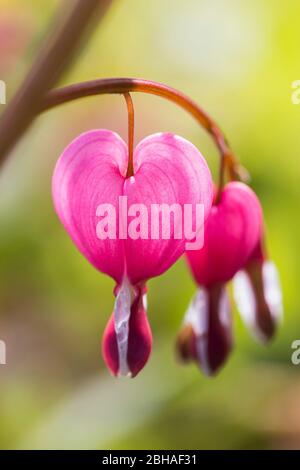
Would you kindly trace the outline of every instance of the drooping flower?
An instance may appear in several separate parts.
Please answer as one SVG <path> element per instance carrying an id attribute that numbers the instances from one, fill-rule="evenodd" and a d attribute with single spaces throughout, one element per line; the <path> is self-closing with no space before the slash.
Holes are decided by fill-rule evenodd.
<path id="1" fill-rule="evenodd" d="M 243 183 L 237 182 L 230 182 L 223 189 L 219 199 L 213 206 L 205 224 L 204 237 L 204 246 L 198 251 L 187 251 L 187 259 L 195 280 L 199 288 L 186 313 L 184 324 L 177 341 L 177 349 L 180 356 L 184 361 L 191 359 L 195 360 L 207 375 L 212 375 L 217 371 L 227 358 L 232 348 L 232 321 L 230 307 L 225 285 L 245 264 L 257 243 L 260 235 L 262 220 L 262 214 L 259 202 L 253 191 Z"/>
<path id="2" fill-rule="evenodd" d="M 180 238 L 175 236 L 176 222 L 171 226 L 169 236 L 156 231 L 153 237 L 149 235 L 151 205 L 166 205 L 171 208 L 176 204 L 183 209 L 186 204 L 203 205 L 204 219 L 209 212 L 212 202 L 212 184 L 210 172 L 204 159 L 196 148 L 184 139 L 169 133 L 162 133 L 149 136 L 139 143 L 134 152 L 134 176 L 126 177 L 128 158 L 127 144 L 116 134 L 107 130 L 94 130 L 82 134 L 66 148 L 58 160 L 53 177 L 53 199 L 58 216 L 76 246 L 95 268 L 113 278 L 116 283 L 115 293 L 116 299 L 113 315 L 106 328 L 102 344 L 102 350 L 106 364 L 114 375 L 136 375 L 145 364 L 150 354 L 152 339 L 146 312 L 145 295 L 146 281 L 165 272 L 184 252 L 187 239 L 184 232 Z M 125 198 L 129 211 L 119 210 Z M 194 227 L 196 221 L 194 212 L 191 220 Z"/>
<path id="3" fill-rule="evenodd" d="M 233 280 L 234 292 L 234 297 L 239 311 L 244 322 L 256 339 L 264 343 L 273 338 L 279 321 L 281 320 L 283 312 L 281 290 L 278 272 L 274 263 L 268 259 L 264 249 L 263 234 L 250 256 L 245 266 L 235 275 Z"/>

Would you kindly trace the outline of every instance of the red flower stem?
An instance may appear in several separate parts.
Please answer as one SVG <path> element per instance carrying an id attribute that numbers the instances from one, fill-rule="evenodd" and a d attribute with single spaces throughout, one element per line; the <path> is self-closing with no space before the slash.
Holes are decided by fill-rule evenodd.
<path id="1" fill-rule="evenodd" d="M 134 108 L 132 99 L 130 93 L 124 93 L 124 97 L 126 102 L 128 114 L 128 164 L 126 178 L 128 178 L 132 176 L 134 176 L 133 155 L 134 145 Z"/>
<path id="2" fill-rule="evenodd" d="M 223 133 L 218 126 L 205 111 L 200 108 L 196 103 L 187 96 L 175 89 L 163 84 L 148 80 L 133 78 L 109 78 L 107 79 L 99 79 L 71 85 L 61 88 L 55 89 L 47 93 L 41 106 L 40 112 L 48 110 L 56 106 L 84 97 L 110 93 L 113 94 L 123 94 L 131 92 L 140 92 L 152 94 L 165 98 L 175 103 L 184 109 L 194 117 L 200 125 L 206 129 L 212 137 L 218 149 L 221 156 L 221 168 L 219 180 L 219 188 L 221 189 L 223 185 L 225 168 L 227 168 L 231 179 L 244 179 L 239 163 L 231 150 Z"/>

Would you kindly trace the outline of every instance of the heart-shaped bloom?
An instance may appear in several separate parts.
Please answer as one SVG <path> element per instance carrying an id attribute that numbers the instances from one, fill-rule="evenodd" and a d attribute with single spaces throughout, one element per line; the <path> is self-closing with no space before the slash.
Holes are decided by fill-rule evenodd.
<path id="1" fill-rule="evenodd" d="M 187 259 L 197 283 L 208 288 L 218 283 L 224 283 L 230 280 L 238 270 L 242 268 L 245 264 L 257 243 L 260 235 L 262 223 L 262 213 L 260 204 L 256 195 L 248 186 L 243 183 L 237 182 L 230 182 L 224 188 L 221 193 L 218 203 L 214 204 L 205 225 L 204 238 L 204 245 L 202 249 L 187 252 Z"/>
<path id="2" fill-rule="evenodd" d="M 234 297 L 239 311 L 244 322 L 257 340 L 264 343 L 272 339 L 276 331 L 277 325 L 283 316 L 282 296 L 279 277 L 277 269 L 274 263 L 266 257 L 263 240 L 263 234 L 245 265 L 233 278 L 234 293 Z"/>
<path id="3" fill-rule="evenodd" d="M 177 347 L 180 356 L 183 360 L 194 359 L 208 376 L 215 373 L 224 362 L 232 348 L 232 321 L 229 302 L 226 291 L 226 284 L 245 264 L 257 243 L 260 235 L 262 220 L 262 212 L 258 199 L 252 190 L 244 184 L 239 182 L 230 182 L 222 190 L 219 201 L 214 204 L 205 225 L 204 238 L 204 245 L 200 250 L 187 252 L 187 259 L 196 282 L 200 286 L 186 313 L 183 328 L 178 338 Z"/>
<path id="4" fill-rule="evenodd" d="M 136 148 L 133 156 L 134 176 L 126 177 L 128 162 L 128 149 L 124 141 L 116 134 L 107 130 L 94 130 L 82 134 L 66 148 L 58 160 L 53 177 L 53 199 L 58 216 L 76 246 L 95 268 L 113 278 L 116 282 L 114 314 L 105 331 L 102 346 L 104 360 L 114 375 L 136 375 L 148 359 L 151 349 L 151 333 L 146 314 L 145 299 L 145 284 L 147 279 L 162 274 L 183 254 L 187 240 L 192 240 L 202 228 L 196 210 L 199 205 L 202 209 L 203 222 L 210 210 L 212 202 L 212 183 L 209 169 L 200 152 L 189 141 L 169 133 L 162 133 L 149 136 L 140 142 Z M 182 220 L 190 222 L 189 230 L 182 230 Z M 194 208 L 185 219 L 183 215 L 187 206 Z M 166 222 L 165 214 L 169 215 L 169 226 Z M 191 227 L 196 227 L 194 234 Z"/>

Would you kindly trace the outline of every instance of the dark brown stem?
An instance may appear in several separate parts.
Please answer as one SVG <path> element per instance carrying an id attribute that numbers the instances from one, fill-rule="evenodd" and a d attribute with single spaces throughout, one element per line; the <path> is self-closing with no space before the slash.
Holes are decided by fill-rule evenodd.
<path id="1" fill-rule="evenodd" d="M 6 108 L 0 119 L 0 162 L 2 162 L 9 151 L 26 130 L 39 112 L 45 93 L 55 85 L 69 65 L 85 34 L 91 31 L 88 27 L 96 24 L 97 20 L 103 16 L 112 0 L 74 0 L 62 2 L 62 6 L 58 13 L 54 28 L 48 36 L 34 64 L 14 98 Z M 67 4 L 69 8 L 65 9 Z"/>
<path id="2" fill-rule="evenodd" d="M 132 99 L 130 93 L 124 93 L 124 97 L 126 102 L 128 114 L 128 164 L 126 178 L 128 178 L 132 176 L 134 176 L 133 155 L 134 147 L 134 108 Z"/>

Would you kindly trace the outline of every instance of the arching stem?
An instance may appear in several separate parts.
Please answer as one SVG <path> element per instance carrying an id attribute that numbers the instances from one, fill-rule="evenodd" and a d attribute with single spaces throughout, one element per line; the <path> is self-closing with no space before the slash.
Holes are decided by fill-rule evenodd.
<path id="1" fill-rule="evenodd" d="M 211 119 L 209 115 L 187 96 L 175 89 L 160 83 L 148 80 L 133 78 L 110 78 L 106 79 L 101 79 L 80 83 L 53 90 L 47 93 L 41 106 L 40 113 L 59 105 L 84 97 L 109 93 L 114 94 L 123 94 L 131 92 L 140 92 L 152 94 L 165 98 L 175 103 L 184 109 L 194 117 L 200 125 L 206 129 L 212 137 L 218 149 L 221 156 L 221 181 L 224 181 L 224 175 L 225 167 L 227 167 L 231 179 L 244 179 L 245 174 L 231 150 L 223 133 L 216 123 Z"/>
<path id="2" fill-rule="evenodd" d="M 126 102 L 128 114 L 128 165 L 127 169 L 126 178 L 128 178 L 132 176 L 134 176 L 133 155 L 134 145 L 134 108 L 132 99 L 130 93 L 124 93 L 124 97 Z"/>

